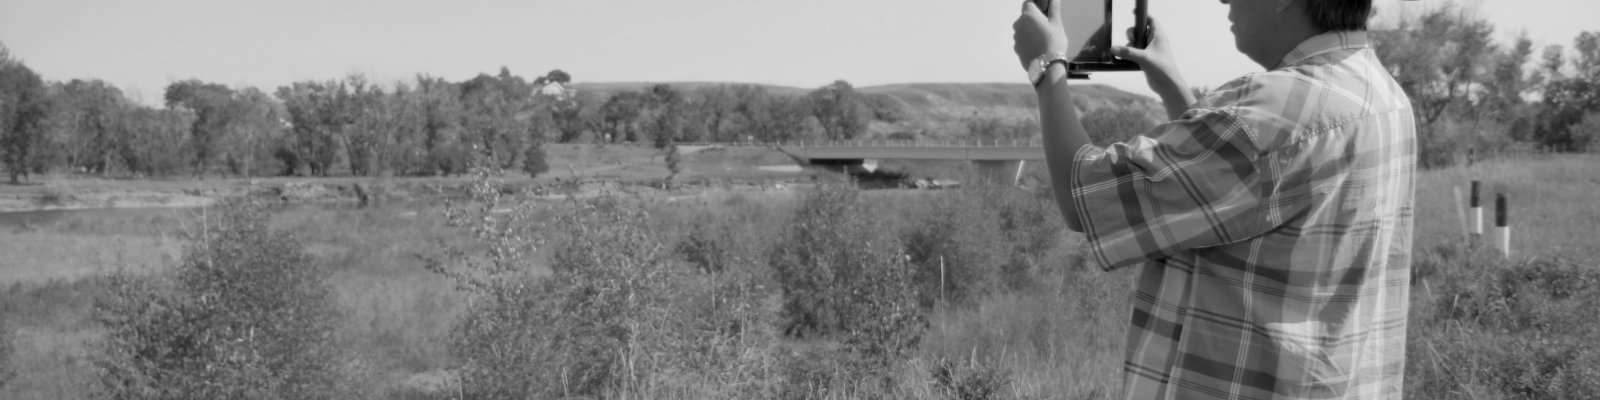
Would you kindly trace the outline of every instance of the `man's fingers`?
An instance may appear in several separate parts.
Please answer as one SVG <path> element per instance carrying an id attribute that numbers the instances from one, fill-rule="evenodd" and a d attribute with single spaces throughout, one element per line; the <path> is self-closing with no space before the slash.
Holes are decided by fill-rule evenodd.
<path id="1" fill-rule="evenodd" d="M 1061 9 L 1060 0 L 1049 0 L 1049 14 L 1048 19 L 1051 21 L 1060 21 L 1061 17 Z"/>
<path id="2" fill-rule="evenodd" d="M 1148 59 L 1144 50 L 1130 47 L 1128 46 L 1112 46 L 1112 53 L 1117 57 L 1133 61 L 1142 65 L 1145 64 Z"/>

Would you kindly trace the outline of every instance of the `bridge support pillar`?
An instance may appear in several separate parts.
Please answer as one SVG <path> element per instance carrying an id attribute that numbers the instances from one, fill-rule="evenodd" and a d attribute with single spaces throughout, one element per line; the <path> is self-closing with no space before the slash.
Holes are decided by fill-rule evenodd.
<path id="1" fill-rule="evenodd" d="M 973 160 L 972 162 L 980 178 L 990 184 L 1003 184 L 1016 185 L 1020 180 L 1025 163 L 1025 160 Z"/>

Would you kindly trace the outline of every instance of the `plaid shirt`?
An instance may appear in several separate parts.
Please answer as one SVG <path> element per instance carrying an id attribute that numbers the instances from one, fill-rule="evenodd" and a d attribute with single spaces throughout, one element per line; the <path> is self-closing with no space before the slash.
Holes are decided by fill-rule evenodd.
<path id="1" fill-rule="evenodd" d="M 1247 398 L 1340 399 L 1399 398 L 1402 390 L 1413 212 L 1415 129 L 1410 101 L 1370 50 L 1365 32 L 1336 32 L 1312 37 L 1286 56 L 1278 68 L 1241 77 L 1208 94 L 1178 120 L 1162 124 L 1147 135 L 1103 148 L 1084 146 L 1075 155 L 1071 196 L 1095 258 L 1108 269 L 1141 263 L 1123 373 L 1125 399 Z"/>

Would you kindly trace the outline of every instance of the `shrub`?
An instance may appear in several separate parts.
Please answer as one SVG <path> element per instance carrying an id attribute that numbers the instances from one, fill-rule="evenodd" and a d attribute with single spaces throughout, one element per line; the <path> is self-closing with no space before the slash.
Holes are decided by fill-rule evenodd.
<path id="1" fill-rule="evenodd" d="M 919 290 L 919 304 L 927 308 L 940 298 L 956 304 L 970 304 L 1004 287 L 1019 288 L 1032 282 L 1038 259 L 1059 240 L 1060 225 L 1048 197 L 1040 197 L 1015 187 L 992 185 L 979 185 L 966 187 L 928 199 L 923 207 L 903 207 L 900 237 L 915 269 L 915 281 Z"/>
<path id="2" fill-rule="evenodd" d="M 849 186 L 823 185 L 805 194 L 769 255 L 775 278 L 782 291 L 782 309 L 778 318 L 787 335 L 797 337 L 811 336 L 837 340 L 843 345 L 843 351 L 853 357 L 842 372 L 848 376 L 870 375 L 884 371 L 888 365 L 901 359 L 916 346 L 926 328 L 926 318 L 916 304 L 917 292 L 911 282 L 913 272 L 892 232 L 887 232 L 878 212 L 859 199 L 859 190 Z"/>
<path id="3" fill-rule="evenodd" d="M 15 378 L 15 373 L 11 369 L 11 360 L 12 356 L 15 351 L 12 343 L 13 339 L 13 335 L 12 328 L 7 318 L 9 313 L 4 313 L 8 310 L 4 307 L 0 307 L 0 389 L 5 388 L 10 381 Z"/>
<path id="4" fill-rule="evenodd" d="M 966 365 L 946 359 L 935 364 L 930 372 L 934 385 L 938 392 L 951 399 L 962 400 L 987 400 L 1004 398 L 1003 389 L 1010 384 L 1009 372 L 994 366 L 979 364 L 974 360 Z"/>
<path id="5" fill-rule="evenodd" d="M 1430 302 L 1414 302 L 1408 336 L 1408 397 L 1431 398 L 1457 398 L 1464 394 L 1516 398 L 1584 398 L 1600 391 L 1600 350 L 1594 349 L 1593 340 L 1600 334 L 1600 324 L 1593 320 L 1594 310 L 1600 307 L 1600 271 L 1568 259 L 1544 257 L 1520 261 L 1502 261 L 1498 254 L 1480 249 L 1476 251 L 1436 251 L 1434 256 L 1451 269 L 1440 272 L 1439 295 Z"/>
<path id="6" fill-rule="evenodd" d="M 543 148 L 542 140 L 536 140 L 524 149 L 522 164 L 522 171 L 528 173 L 530 177 L 535 177 L 550 170 L 546 158 L 546 154 Z"/>
<path id="7" fill-rule="evenodd" d="M 985 208 L 987 202 L 974 194 L 977 189 L 961 188 L 958 192 L 948 193 L 929 199 L 924 207 L 906 207 L 910 212 L 900 216 L 904 224 L 900 235 L 910 262 L 915 270 L 914 277 L 921 307 L 932 307 L 940 299 L 957 304 L 972 304 L 998 287 L 998 268 L 1003 256 L 999 252 L 1004 245 L 997 221 L 993 218 L 992 210 Z"/>
<path id="8" fill-rule="evenodd" d="M 470 398 L 547 398 L 565 396 L 607 397 L 622 394 L 681 392 L 698 388 L 698 383 L 724 379 L 735 382 L 759 382 L 757 368 L 748 368 L 747 347 L 761 343 L 761 291 L 749 274 L 697 271 L 670 256 L 670 250 L 648 226 L 651 218 L 642 206 L 609 196 L 570 203 L 550 224 L 535 224 L 537 210 L 526 199 L 508 198 L 480 171 L 471 196 L 478 207 L 451 207 L 451 223 L 470 229 L 479 245 L 452 249 L 453 259 L 434 263 L 431 268 L 456 280 L 469 295 L 472 306 L 456 330 L 451 350 L 466 363 L 461 372 L 462 388 Z M 536 249 L 548 243 L 549 274 L 536 268 Z M 744 390 L 736 383 L 702 385 L 720 390 Z M 518 204 L 508 213 L 493 213 L 503 201 Z"/>
<path id="9" fill-rule="evenodd" d="M 144 277 L 120 272 L 108 278 L 107 295 L 93 306 L 95 318 L 107 331 L 103 356 L 98 360 L 103 388 L 110 397 L 123 399 L 166 398 L 280 398 L 313 399 L 334 397 L 337 351 L 331 346 L 337 313 L 325 270 L 311 259 L 293 237 L 267 228 L 267 215 L 260 205 L 229 199 L 217 207 L 221 214 L 200 220 L 180 265 L 168 274 Z"/>

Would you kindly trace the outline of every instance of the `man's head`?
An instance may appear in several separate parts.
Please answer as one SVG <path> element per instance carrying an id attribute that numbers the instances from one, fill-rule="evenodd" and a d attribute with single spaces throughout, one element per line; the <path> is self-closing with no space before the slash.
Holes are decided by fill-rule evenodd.
<path id="1" fill-rule="evenodd" d="M 1265 68 L 1271 68 L 1281 61 L 1282 57 L 1307 38 L 1328 31 L 1366 30 L 1366 22 L 1371 13 L 1372 0 L 1220 0 L 1230 7 L 1229 16 L 1238 50 Z"/>

